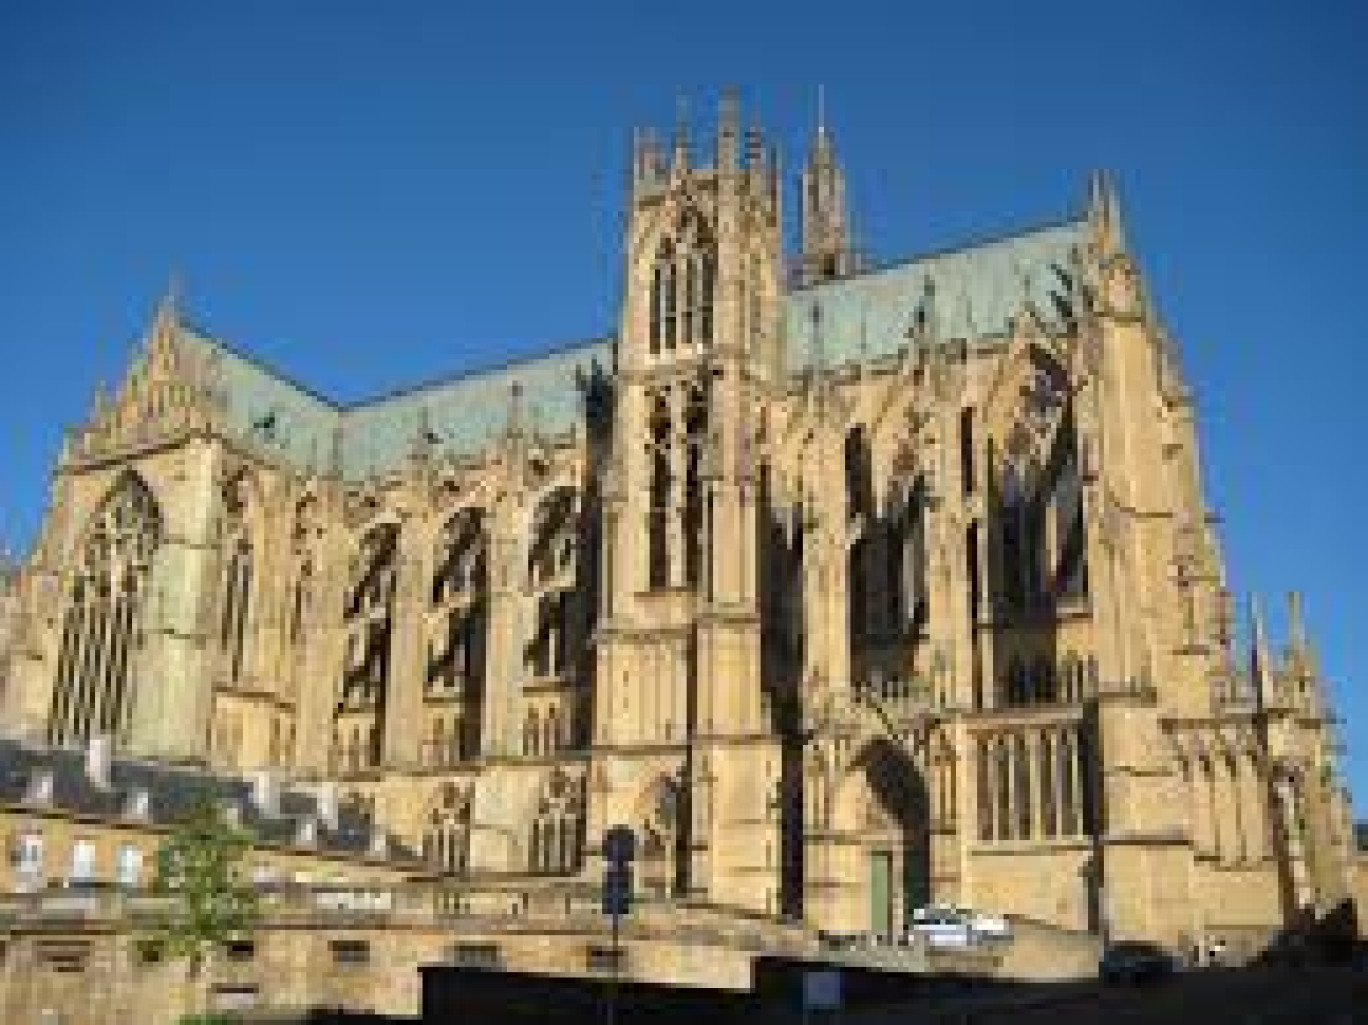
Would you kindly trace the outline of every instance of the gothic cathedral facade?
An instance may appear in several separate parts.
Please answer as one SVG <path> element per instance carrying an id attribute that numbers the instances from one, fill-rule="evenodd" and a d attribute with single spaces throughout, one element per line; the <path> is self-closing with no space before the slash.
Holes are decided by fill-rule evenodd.
<path id="1" fill-rule="evenodd" d="M 778 155 L 725 98 L 711 144 L 639 133 L 633 147 L 620 321 L 609 337 L 351 406 L 321 398 L 192 325 L 172 296 L 162 303 L 126 379 L 65 439 L 41 536 L 17 577 L 3 723 L 51 746 L 79 746 L 107 736 L 123 754 L 335 783 L 426 858 L 431 872 L 473 890 L 513 876 L 555 886 L 597 882 L 603 831 L 625 823 L 640 837 L 636 887 L 644 900 L 697 902 L 831 931 L 896 931 L 914 906 L 947 902 L 1016 913 L 1061 927 L 1178 941 L 1215 928 L 1270 928 L 1344 897 L 1353 839 L 1323 682 L 1294 602 L 1285 646 L 1271 647 L 1255 609 L 1251 650 L 1237 655 L 1221 551 L 1201 488 L 1193 396 L 1128 245 L 1114 188 L 1098 174 L 1080 213 L 1049 225 L 887 265 L 867 265 L 855 248 L 832 134 L 820 124 L 801 176 L 799 252 L 786 255 Z"/>

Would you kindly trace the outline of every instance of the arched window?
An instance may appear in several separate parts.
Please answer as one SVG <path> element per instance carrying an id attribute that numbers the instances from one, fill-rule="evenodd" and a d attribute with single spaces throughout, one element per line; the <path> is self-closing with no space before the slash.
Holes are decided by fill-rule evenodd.
<path id="1" fill-rule="evenodd" d="M 537 504 L 530 526 L 528 544 L 527 583 L 531 606 L 536 610 L 531 635 L 526 638 L 525 665 L 531 675 L 543 678 L 565 676 L 578 664 L 580 632 L 575 615 L 579 581 L 577 556 L 581 526 L 577 493 L 568 486 L 554 489 Z"/>
<path id="2" fill-rule="evenodd" d="M 454 875 L 464 875 L 469 869 L 469 842 L 471 803 L 471 790 L 453 783 L 446 783 L 441 787 L 436 800 L 427 817 L 422 844 L 424 859 L 438 872 Z"/>
<path id="3" fill-rule="evenodd" d="M 225 577 L 220 643 L 226 660 L 227 678 L 237 682 L 243 676 L 244 664 L 245 632 L 248 619 L 252 593 L 253 560 L 252 545 L 244 538 L 239 538 L 233 543 Z"/>
<path id="4" fill-rule="evenodd" d="M 555 770 L 545 784 L 537 804 L 529 830 L 528 864 L 531 871 L 553 873 L 567 873 L 577 870 L 581 857 L 583 818 L 582 780 L 572 778 L 560 770 Z"/>
<path id="5" fill-rule="evenodd" d="M 685 582 L 692 587 L 701 583 L 705 524 L 703 504 L 702 464 L 707 437 L 708 412 L 706 399 L 701 390 L 692 387 L 688 393 L 685 415 L 685 489 L 681 531 L 685 546 Z"/>
<path id="6" fill-rule="evenodd" d="M 343 669 L 337 715 L 364 719 L 369 727 L 364 748 L 358 739 L 354 740 L 357 764 L 369 766 L 379 762 L 379 739 L 386 702 L 391 654 L 391 642 L 398 561 L 399 527 L 386 523 L 372 528 L 362 537 L 355 554 L 344 614 L 347 655 Z"/>
<path id="7" fill-rule="evenodd" d="M 647 530 L 648 534 L 648 586 L 654 589 L 666 587 L 669 583 L 669 560 L 668 525 L 669 521 L 671 476 L 670 464 L 672 440 L 671 419 L 666 397 L 660 393 L 652 397 L 647 451 L 651 469 Z"/>
<path id="8" fill-rule="evenodd" d="M 713 341 L 713 309 L 716 272 L 716 249 L 711 232 L 702 216 L 690 209 L 681 216 L 672 238 L 664 238 L 658 247 L 650 278 L 649 349 L 653 356 L 689 348 L 710 346 Z"/>
<path id="9" fill-rule="evenodd" d="M 222 497 L 225 525 L 222 545 L 225 555 L 221 594 L 220 646 L 224 677 L 231 682 L 238 682 L 246 672 L 245 658 L 249 637 L 253 596 L 254 550 L 247 522 L 249 495 L 248 483 L 242 475 L 237 475 L 225 486 Z"/>
<path id="10" fill-rule="evenodd" d="M 125 740 L 132 706 L 133 676 L 154 555 L 163 534 L 161 514 L 145 483 L 130 473 L 124 476 L 89 520 L 74 560 L 48 727 L 52 743 L 84 743 L 98 733 Z"/>
<path id="11" fill-rule="evenodd" d="M 311 561 L 306 560 L 300 564 L 293 589 L 289 637 L 290 643 L 296 647 L 301 646 L 304 639 L 305 627 L 312 595 L 313 566 Z"/>

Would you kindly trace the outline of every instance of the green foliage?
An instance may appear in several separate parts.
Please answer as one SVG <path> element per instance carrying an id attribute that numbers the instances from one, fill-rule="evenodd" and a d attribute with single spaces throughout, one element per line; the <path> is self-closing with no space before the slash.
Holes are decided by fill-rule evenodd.
<path id="1" fill-rule="evenodd" d="M 154 935 L 168 956 L 189 958 L 192 970 L 197 970 L 208 950 L 250 932 L 257 920 L 257 896 L 252 886 L 242 880 L 242 859 L 252 845 L 252 833 L 229 822 L 214 803 L 205 797 L 195 804 L 157 851 L 154 891 L 172 898 L 167 912 L 158 923 Z"/>

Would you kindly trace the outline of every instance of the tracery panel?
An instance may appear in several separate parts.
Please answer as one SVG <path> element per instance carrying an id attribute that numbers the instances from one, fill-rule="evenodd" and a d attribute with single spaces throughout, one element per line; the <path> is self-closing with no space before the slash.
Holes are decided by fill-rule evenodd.
<path id="1" fill-rule="evenodd" d="M 380 745 L 387 704 L 396 584 L 399 526 L 388 523 L 372 527 L 362 538 L 355 553 L 343 617 L 346 634 L 345 658 L 335 714 L 334 742 L 338 767 L 353 770 L 378 765 L 380 758 Z"/>
<path id="2" fill-rule="evenodd" d="M 49 740 L 58 744 L 86 742 L 100 733 L 121 741 L 127 738 L 134 691 L 133 665 L 142 642 L 141 633 L 154 556 L 163 536 L 163 519 L 151 492 L 140 478 L 130 473 L 123 477 L 88 521 L 72 571 L 48 726 Z"/>

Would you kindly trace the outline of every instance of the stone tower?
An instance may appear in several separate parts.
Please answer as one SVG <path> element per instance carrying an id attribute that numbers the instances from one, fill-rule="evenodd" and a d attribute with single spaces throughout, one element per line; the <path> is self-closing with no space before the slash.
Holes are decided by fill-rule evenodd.
<path id="1" fill-rule="evenodd" d="M 649 892 L 706 895 L 720 902 L 764 909 L 773 887 L 757 885 L 756 874 L 773 875 L 774 846 L 768 805 L 778 767 L 762 706 L 753 449 L 759 400 L 777 373 L 781 266 L 777 168 L 758 127 L 741 136 L 737 101 L 729 94 L 722 102 L 712 165 L 698 161 L 682 119 L 667 157 L 650 134 L 639 135 L 634 151 L 624 297 L 619 330 L 613 456 L 605 492 L 604 582 L 596 689 L 591 851 L 603 827 L 622 821 L 642 836 L 642 884 Z"/>

